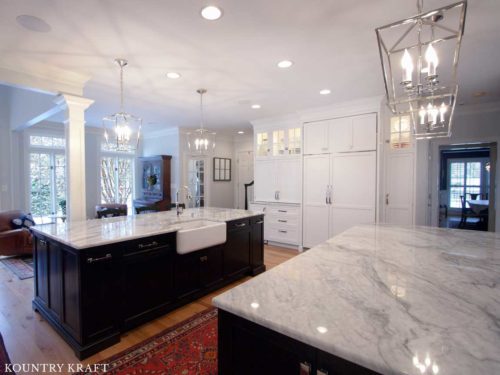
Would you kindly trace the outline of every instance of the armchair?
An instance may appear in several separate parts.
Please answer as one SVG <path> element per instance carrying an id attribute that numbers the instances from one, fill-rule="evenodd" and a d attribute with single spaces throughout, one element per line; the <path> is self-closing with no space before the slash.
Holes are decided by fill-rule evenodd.
<path id="1" fill-rule="evenodd" d="M 0 212 L 0 255 L 6 256 L 19 255 L 32 255 L 32 236 L 29 230 L 25 228 L 19 229 L 13 229 L 12 220 L 19 218 L 25 214 L 23 211 L 17 210 L 8 211 Z"/>

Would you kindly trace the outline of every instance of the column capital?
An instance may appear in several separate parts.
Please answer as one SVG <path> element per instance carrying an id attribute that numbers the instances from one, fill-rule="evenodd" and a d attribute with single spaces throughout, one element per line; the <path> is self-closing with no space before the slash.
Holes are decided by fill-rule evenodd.
<path id="1" fill-rule="evenodd" d="M 60 93 L 54 100 L 55 104 L 61 107 L 65 107 L 72 108 L 74 107 L 82 109 L 84 111 L 90 107 L 94 102 L 94 100 L 87 98 L 70 94 L 64 93 Z"/>

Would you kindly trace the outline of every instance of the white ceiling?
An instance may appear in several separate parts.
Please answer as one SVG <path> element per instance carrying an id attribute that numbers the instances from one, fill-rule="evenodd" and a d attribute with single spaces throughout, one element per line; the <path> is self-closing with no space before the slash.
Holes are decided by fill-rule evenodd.
<path id="1" fill-rule="evenodd" d="M 16 64 L 25 61 L 36 61 L 92 77 L 84 90 L 85 96 L 96 100 L 88 112 L 90 122 L 99 123 L 101 116 L 118 111 L 118 70 L 113 61 L 115 57 L 126 57 L 130 63 L 125 72 L 126 110 L 142 117 L 149 131 L 171 126 L 196 127 L 199 120 L 199 99 L 196 88 L 206 87 L 206 125 L 212 129 L 247 128 L 250 120 L 289 113 L 299 110 L 367 96 L 383 95 L 384 89 L 374 28 L 416 14 L 416 0 L 329 0 L 214 0 L 210 3 L 223 7 L 224 17 L 212 23 L 201 18 L 199 11 L 207 1 L 189 0 L 1 0 L 0 5 L 0 63 Z M 468 103 L 500 100 L 500 0 L 469 0 L 467 18 L 459 69 L 460 102 Z M 16 16 L 22 14 L 34 15 L 46 21 L 53 29 L 47 33 L 32 32 L 16 24 Z M 452 2 L 439 0 L 426 0 L 423 7 L 428 10 Z M 276 63 L 284 59 L 294 60 L 294 67 L 284 70 L 276 68 Z M 169 70 L 181 73 L 182 79 L 170 80 L 164 76 Z M 489 95 L 475 99 L 472 93 L 485 90 Z M 323 96 L 318 93 L 323 88 L 331 88 L 331 95 Z M 249 108 L 252 103 L 262 104 L 260 111 Z"/>

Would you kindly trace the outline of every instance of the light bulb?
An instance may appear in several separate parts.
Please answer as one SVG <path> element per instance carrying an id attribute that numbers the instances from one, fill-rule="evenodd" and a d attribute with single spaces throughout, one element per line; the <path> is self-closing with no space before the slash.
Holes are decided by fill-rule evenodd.
<path id="1" fill-rule="evenodd" d="M 420 120 L 420 125 L 424 125 L 425 123 L 426 110 L 425 109 L 422 105 L 421 108 L 419 112 Z"/>
<path id="2" fill-rule="evenodd" d="M 439 110 L 440 114 L 440 122 L 443 123 L 444 123 L 445 119 L 445 114 L 447 111 L 447 107 L 444 102 L 441 105 Z"/>
<path id="3" fill-rule="evenodd" d="M 436 51 L 433 47 L 432 44 L 429 44 L 426 51 L 425 56 L 428 66 L 427 65 L 428 73 L 428 77 L 434 77 L 438 74 L 436 74 L 436 69 L 439 63 L 439 60 Z"/>
<path id="4" fill-rule="evenodd" d="M 414 67 L 413 64 L 411 57 L 407 49 L 406 48 L 402 58 L 401 63 L 403 70 L 403 83 L 407 84 L 412 82 L 412 75 Z"/>

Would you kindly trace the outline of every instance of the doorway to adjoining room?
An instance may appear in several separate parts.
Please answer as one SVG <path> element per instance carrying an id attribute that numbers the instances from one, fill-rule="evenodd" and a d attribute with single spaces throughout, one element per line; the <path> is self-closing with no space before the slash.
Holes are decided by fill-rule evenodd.
<path id="1" fill-rule="evenodd" d="M 492 214 L 494 205 L 495 192 L 496 144 L 473 144 L 467 145 L 440 146 L 439 211 L 439 227 L 487 231 L 494 226 L 494 218 Z"/>

